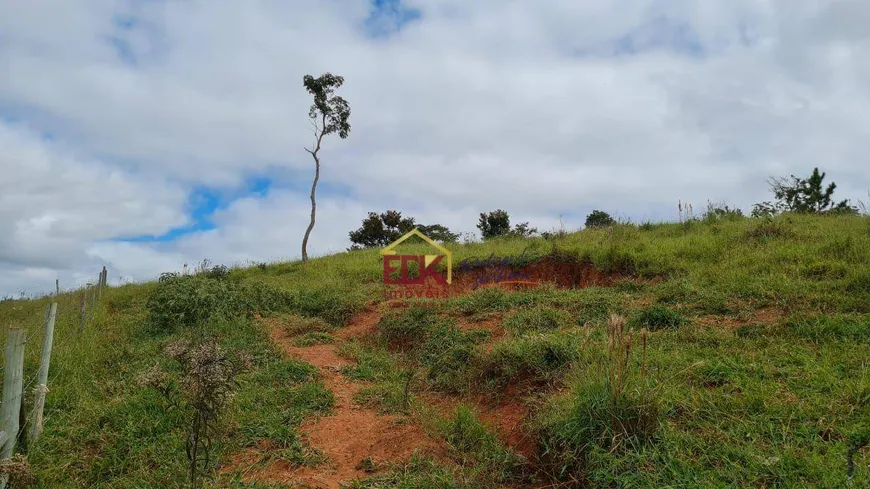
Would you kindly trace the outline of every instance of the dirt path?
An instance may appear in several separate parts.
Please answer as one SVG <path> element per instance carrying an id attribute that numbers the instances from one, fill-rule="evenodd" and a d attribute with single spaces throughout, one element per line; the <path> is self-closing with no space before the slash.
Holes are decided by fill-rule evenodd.
<path id="1" fill-rule="evenodd" d="M 334 411 L 331 415 L 318 418 L 311 423 L 302 426 L 301 434 L 311 447 L 317 449 L 329 459 L 326 463 L 313 467 L 294 468 L 285 463 L 275 463 L 268 467 L 247 473 L 244 479 L 262 482 L 278 482 L 319 489 L 338 489 L 341 482 L 372 476 L 380 470 L 368 472 L 359 467 L 362 460 L 371 459 L 376 465 L 382 462 L 401 462 L 407 460 L 416 450 L 437 455 L 443 452 L 443 447 L 431 439 L 418 427 L 408 422 L 408 417 L 378 414 L 376 410 L 355 405 L 353 397 L 366 384 L 346 379 L 340 372 L 341 367 L 354 363 L 337 355 L 336 347 L 340 342 L 363 335 L 372 330 L 380 318 L 378 311 L 366 311 L 356 316 L 350 324 L 336 333 L 338 341 L 334 344 L 299 347 L 293 345 L 293 339 L 279 326 L 272 326 L 271 337 L 289 356 L 310 363 L 319 369 L 326 387 L 333 392 L 335 399 Z"/>

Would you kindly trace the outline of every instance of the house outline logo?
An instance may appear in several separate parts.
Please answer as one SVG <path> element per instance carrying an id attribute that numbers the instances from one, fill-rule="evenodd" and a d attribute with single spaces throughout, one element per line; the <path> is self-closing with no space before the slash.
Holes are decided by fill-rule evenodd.
<path id="1" fill-rule="evenodd" d="M 447 271 L 446 283 L 450 285 L 452 281 L 452 252 L 424 234 L 416 227 L 388 245 L 380 251 L 380 255 L 384 256 L 384 278 L 387 279 L 389 275 L 388 271 L 389 269 L 388 261 L 386 257 L 391 256 L 404 256 L 397 254 L 394 248 L 411 237 L 415 235 L 421 238 L 428 244 L 441 252 L 441 255 L 421 255 L 425 257 L 423 265 L 418 262 L 421 273 L 425 269 L 440 256 L 444 255 L 447 259 L 446 267 Z M 421 256 L 419 255 L 403 255 L 406 256 Z"/>

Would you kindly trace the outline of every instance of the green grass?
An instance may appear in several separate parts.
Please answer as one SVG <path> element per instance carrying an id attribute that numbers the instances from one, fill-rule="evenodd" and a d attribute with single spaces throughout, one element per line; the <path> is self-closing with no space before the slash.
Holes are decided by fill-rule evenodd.
<path id="1" fill-rule="evenodd" d="M 854 487 L 870 486 L 870 448 L 865 447 L 870 420 L 870 221 L 865 217 L 782 216 L 772 220 L 735 219 L 591 229 L 556 239 L 509 239 L 452 247 L 454 268 L 463 258 L 534 253 L 588 261 L 600 270 L 624 275 L 614 286 L 569 290 L 542 287 L 515 293 L 490 288 L 387 316 L 373 337 L 340 345 L 340 352 L 359 363 L 344 370 L 349 377 L 370 383 L 357 400 L 389 412 L 413 413 L 423 391 L 438 395 L 497 392 L 523 381 L 536 383 L 531 425 L 541 457 L 525 461 L 513 459 L 471 408 L 436 423 L 435 433 L 454 447 L 448 460 L 415 459 L 353 487 L 446 488 L 525 486 L 528 475 L 575 487 L 845 487 L 851 457 Z M 215 319 L 208 325 L 226 347 L 249 351 L 255 358 L 254 368 L 242 376 L 219 449 L 220 460 L 266 439 L 279 448 L 263 452 L 264 463 L 277 457 L 295 464 L 316 464 L 320 456 L 298 440 L 297 426 L 308 417 L 328 412 L 333 400 L 310 365 L 283 359 L 251 315 L 280 316 L 300 345 L 325 342 L 358 311 L 381 297 L 381 263 L 376 249 L 296 262 L 231 270 L 227 277 L 199 288 L 193 280 L 162 291 L 156 283 L 109 288 L 90 325 L 78 334 L 78 294 L 61 294 L 43 436 L 26 450 L 40 487 L 142 488 L 183 486 L 185 476 L 182 419 L 167 410 L 160 395 L 134 385 L 134 378 L 161 358 L 161 346 L 188 330 L 206 312 Z M 607 379 L 608 337 L 604 330 L 610 314 L 622 314 L 634 328 L 629 387 L 615 398 Z M 25 355 L 25 382 L 36 372 L 46 299 L 0 302 L 0 317 L 30 332 Z M 491 336 L 458 325 L 500 314 L 507 334 L 493 345 Z M 227 475 L 215 487 L 267 487 L 240 483 Z M 640 329 L 649 330 L 645 361 L 641 361 Z M 426 246 L 408 243 L 403 250 L 425 252 Z M 23 402 L 29 412 L 33 395 L 28 389 Z"/>

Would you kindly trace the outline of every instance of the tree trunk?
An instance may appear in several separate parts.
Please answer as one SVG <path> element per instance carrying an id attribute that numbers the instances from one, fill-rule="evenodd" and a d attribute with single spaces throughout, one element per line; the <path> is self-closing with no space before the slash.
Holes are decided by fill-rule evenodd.
<path id="1" fill-rule="evenodd" d="M 306 262 L 308 258 L 307 249 L 307 245 L 310 234 L 315 224 L 316 202 L 315 197 L 316 187 L 319 179 L 320 169 L 320 163 L 318 153 L 321 147 L 321 143 L 323 138 L 326 133 L 326 116 L 322 113 L 321 120 L 321 126 L 318 128 L 315 121 L 316 145 L 314 150 L 307 150 L 312 156 L 315 161 L 315 175 L 312 186 L 310 195 L 311 205 L 311 211 L 310 222 L 303 239 L 302 246 L 302 260 Z M 319 134 L 317 133 L 319 129 Z"/>
<path id="2" fill-rule="evenodd" d="M 311 207 L 310 222 L 305 233 L 302 245 L 302 260 L 305 261 L 308 259 L 307 250 L 307 245 L 311 231 L 312 231 L 315 224 L 316 206 L 316 201 L 315 197 L 316 187 L 319 179 L 320 167 L 319 159 L 316 153 L 312 153 L 315 160 L 316 168 L 315 175 L 312 186 L 310 195 Z"/>

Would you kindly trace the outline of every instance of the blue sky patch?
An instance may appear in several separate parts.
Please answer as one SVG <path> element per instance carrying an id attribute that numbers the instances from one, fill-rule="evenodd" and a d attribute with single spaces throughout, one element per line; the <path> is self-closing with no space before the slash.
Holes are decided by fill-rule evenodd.
<path id="1" fill-rule="evenodd" d="M 252 197 L 263 198 L 267 196 L 272 187 L 271 179 L 264 177 L 249 178 L 240 188 L 231 190 L 201 186 L 194 187 L 188 198 L 187 211 L 191 221 L 189 225 L 172 229 L 160 236 L 144 235 L 128 238 L 118 238 L 113 241 L 132 242 L 170 242 L 188 234 L 212 230 L 217 228 L 212 218 L 217 211 L 226 209 L 235 201 L 243 198 Z"/>
<path id="2" fill-rule="evenodd" d="M 371 0 L 371 8 L 369 17 L 365 20 L 365 28 L 366 32 L 369 36 L 374 38 L 387 37 L 392 34 L 399 31 L 408 24 L 422 18 L 422 12 L 418 9 L 412 8 L 405 5 L 399 0 Z"/>
<path id="3" fill-rule="evenodd" d="M 174 228 L 160 235 L 146 235 L 118 238 L 109 241 L 147 243 L 162 243 L 171 242 L 187 235 L 213 230 L 218 228 L 213 219 L 215 213 L 227 209 L 236 201 L 246 198 L 264 199 L 277 188 L 307 197 L 310 191 L 311 180 L 305 180 L 312 177 L 306 171 L 304 175 L 299 172 L 292 172 L 285 175 L 275 174 L 247 178 L 243 184 L 235 188 L 218 188 L 203 186 L 195 186 L 188 197 L 186 208 L 190 221 L 188 225 Z M 338 184 L 333 184 L 320 180 L 317 189 L 317 199 L 328 199 L 332 197 L 346 197 L 352 194 L 350 187 Z M 286 178 L 291 175 L 296 178 Z"/>

